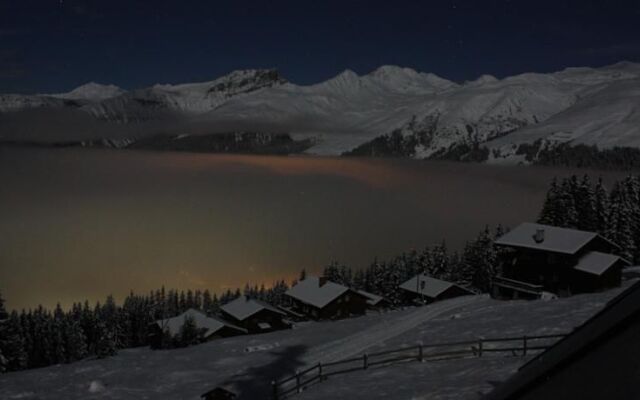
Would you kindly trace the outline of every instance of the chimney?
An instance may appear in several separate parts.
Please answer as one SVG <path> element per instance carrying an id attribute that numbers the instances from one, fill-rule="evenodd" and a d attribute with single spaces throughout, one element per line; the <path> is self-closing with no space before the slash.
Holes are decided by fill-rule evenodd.
<path id="1" fill-rule="evenodd" d="M 536 229 L 536 233 L 533 236 L 534 241 L 537 243 L 541 243 L 544 241 L 545 237 L 545 233 L 544 229 Z"/>
<path id="2" fill-rule="evenodd" d="M 318 278 L 319 287 L 320 287 L 324 286 L 327 282 L 327 278 L 324 276 L 322 276 Z"/>

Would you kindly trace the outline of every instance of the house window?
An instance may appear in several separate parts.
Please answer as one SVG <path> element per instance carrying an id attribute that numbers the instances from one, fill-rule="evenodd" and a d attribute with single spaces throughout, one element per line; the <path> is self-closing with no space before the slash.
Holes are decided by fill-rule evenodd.
<path id="1" fill-rule="evenodd" d="M 347 295 L 345 297 L 345 302 L 346 302 L 350 301 L 350 297 L 351 296 Z"/>

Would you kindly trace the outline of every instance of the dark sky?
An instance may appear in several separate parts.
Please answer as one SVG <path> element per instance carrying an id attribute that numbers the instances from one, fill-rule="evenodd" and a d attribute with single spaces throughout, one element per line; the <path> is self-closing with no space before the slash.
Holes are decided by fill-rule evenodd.
<path id="1" fill-rule="evenodd" d="M 623 60 L 640 61 L 640 1 L 505 1 L 389 1 L 208 1 L 0 0 L 0 92 L 48 92 L 65 91 L 88 81 L 111 83 L 130 89 L 157 83 L 174 83 L 212 79 L 237 68 L 276 68 L 293 83 L 306 84 L 326 79 L 347 68 L 365 74 L 383 64 L 396 64 L 434 73 L 458 81 L 472 79 L 486 72 L 499 77 L 529 71 L 547 72 L 570 66 L 599 66 Z"/>

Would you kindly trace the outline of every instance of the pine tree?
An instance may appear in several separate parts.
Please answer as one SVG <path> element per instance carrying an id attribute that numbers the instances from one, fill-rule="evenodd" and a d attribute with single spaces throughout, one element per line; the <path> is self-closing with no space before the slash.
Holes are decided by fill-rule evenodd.
<path id="1" fill-rule="evenodd" d="M 431 262 L 429 268 L 427 272 L 428 275 L 437 278 L 441 278 L 448 271 L 449 267 L 449 262 L 446 244 L 444 240 L 443 240 L 440 245 L 434 246 L 431 251 L 431 255 L 430 258 Z"/>
<path id="2" fill-rule="evenodd" d="M 606 235 L 609 224 L 609 211 L 610 209 L 609 194 L 603 183 L 602 178 L 599 178 L 594 191 L 594 205 L 595 211 L 596 231 L 602 235 Z"/>
<path id="3" fill-rule="evenodd" d="M 203 294 L 202 305 L 202 309 L 206 315 L 211 315 L 212 311 L 212 299 L 211 294 L 208 289 L 206 290 L 205 290 Z"/>
<path id="4" fill-rule="evenodd" d="M 597 231 L 598 225 L 596 207 L 596 202 L 595 193 L 589 178 L 586 173 L 575 189 L 574 198 L 574 203 L 576 207 L 577 217 L 577 228 L 581 230 L 593 232 Z"/>
<path id="5" fill-rule="evenodd" d="M 55 307 L 51 328 L 51 335 L 53 354 L 53 362 L 58 364 L 67 362 L 66 348 L 63 334 L 66 329 L 65 324 L 65 315 L 59 303 Z"/>
<path id="6" fill-rule="evenodd" d="M 560 188 L 556 177 L 554 177 L 551 183 L 549 190 L 547 191 L 545 200 L 543 204 L 542 210 L 538 219 L 538 223 L 549 225 L 560 225 L 562 209 L 560 202 Z"/>
<path id="7" fill-rule="evenodd" d="M 99 320 L 96 326 L 98 337 L 96 344 L 95 354 L 99 358 L 103 358 L 116 355 L 117 353 L 117 348 L 116 341 L 113 329 L 110 328 L 105 321 Z"/>
<path id="8" fill-rule="evenodd" d="M 181 346 L 188 346 L 193 345 L 199 343 L 200 339 L 200 331 L 197 326 L 195 320 L 192 316 L 187 315 L 184 319 L 184 322 L 180 330 L 179 337 L 179 341 Z"/>
<path id="9" fill-rule="evenodd" d="M 71 316 L 67 316 L 65 327 L 64 337 L 65 339 L 65 350 L 69 361 L 80 360 L 88 355 L 87 346 L 87 341 L 84 333 L 82 329 L 78 317 Z"/>
<path id="10" fill-rule="evenodd" d="M 471 280 L 474 287 L 483 292 L 488 292 L 490 288 L 492 279 L 498 274 L 496 253 L 493 246 L 493 241 L 488 226 L 478 236 L 474 241 L 470 242 L 466 248 L 463 257 L 463 261 L 469 269 L 464 272 L 473 270 Z"/>
<path id="11" fill-rule="evenodd" d="M 11 371 L 15 371 L 27 368 L 28 364 L 28 354 L 26 350 L 25 336 L 22 327 L 20 318 L 14 310 L 7 318 L 0 321 L 0 358 L 0 372 L 6 370 Z"/>
<path id="12" fill-rule="evenodd" d="M 341 283 L 340 266 L 340 264 L 336 261 L 332 261 L 329 265 L 324 268 L 323 276 L 328 280 L 332 282 L 339 283 Z"/>
<path id="13" fill-rule="evenodd" d="M 560 217 L 555 225 L 562 227 L 577 229 L 579 224 L 578 213 L 576 205 L 576 194 L 578 190 L 577 178 L 574 174 L 571 178 L 563 180 L 561 185 L 559 195 Z"/>

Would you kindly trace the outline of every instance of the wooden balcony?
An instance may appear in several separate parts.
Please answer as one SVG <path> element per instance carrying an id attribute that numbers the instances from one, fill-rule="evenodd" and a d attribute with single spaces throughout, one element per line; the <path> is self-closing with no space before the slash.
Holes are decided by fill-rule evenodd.
<path id="1" fill-rule="evenodd" d="M 541 296 L 543 289 L 542 285 L 533 284 L 504 277 L 499 276 L 492 279 L 492 284 L 501 288 L 531 295 L 536 296 Z"/>

